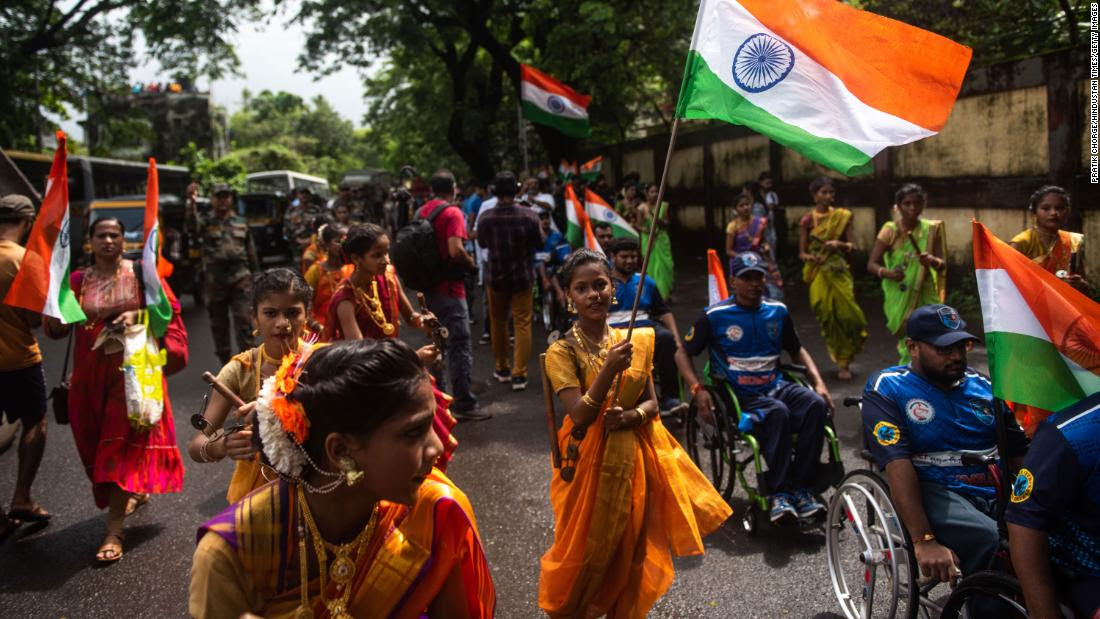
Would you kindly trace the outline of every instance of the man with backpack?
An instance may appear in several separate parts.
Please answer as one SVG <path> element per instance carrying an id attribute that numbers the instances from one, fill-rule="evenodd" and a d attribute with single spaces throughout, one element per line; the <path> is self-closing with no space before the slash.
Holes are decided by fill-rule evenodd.
<path id="1" fill-rule="evenodd" d="M 476 267 L 473 257 L 467 252 L 464 245 L 467 238 L 465 217 L 460 207 L 455 202 L 455 178 L 449 170 L 438 170 L 429 181 L 433 197 L 417 211 L 416 219 L 430 222 L 435 245 L 435 256 L 430 252 L 416 251 L 416 240 L 426 240 L 423 232 L 417 233 L 417 221 L 398 232 L 393 253 L 394 264 L 406 284 L 423 292 L 429 309 L 449 331 L 445 361 L 450 382 L 445 384 L 441 371 L 435 370 L 438 386 L 455 397 L 450 411 L 458 420 L 485 420 L 492 415 L 478 411 L 478 401 L 471 391 L 472 356 L 469 317 L 463 280 L 466 272 Z M 417 270 L 420 277 L 409 275 Z"/>

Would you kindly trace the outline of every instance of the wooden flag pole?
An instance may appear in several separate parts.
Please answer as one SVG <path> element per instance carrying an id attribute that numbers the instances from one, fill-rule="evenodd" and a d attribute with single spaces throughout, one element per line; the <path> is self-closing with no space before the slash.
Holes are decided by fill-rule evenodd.
<path id="1" fill-rule="evenodd" d="M 661 212 L 662 199 L 664 195 L 671 158 L 675 145 L 680 119 L 678 114 L 671 127 L 669 144 L 661 177 L 658 188 L 658 193 L 650 227 L 647 235 L 648 241 L 634 298 L 625 341 L 630 341 L 634 329 L 646 276 L 652 253 Z M 612 403 L 617 404 L 622 384 L 622 373 L 616 378 Z"/>

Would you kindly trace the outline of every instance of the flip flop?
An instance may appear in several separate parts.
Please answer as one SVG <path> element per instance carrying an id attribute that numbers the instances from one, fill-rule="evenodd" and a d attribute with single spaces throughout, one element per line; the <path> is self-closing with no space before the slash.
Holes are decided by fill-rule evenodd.
<path id="1" fill-rule="evenodd" d="M 34 503 L 28 508 L 11 509 L 7 515 L 9 519 L 27 522 L 44 522 L 49 521 L 53 516 L 38 504 Z"/>
<path id="2" fill-rule="evenodd" d="M 5 542 L 19 529 L 22 524 L 19 520 L 5 519 L 4 523 L 0 525 L 0 545 Z"/>
<path id="3" fill-rule="evenodd" d="M 130 516 L 143 506 L 149 502 L 150 496 L 145 493 L 134 493 L 128 501 L 124 516 Z"/>
<path id="4" fill-rule="evenodd" d="M 103 566 L 115 563 L 121 559 L 123 555 L 123 550 L 122 545 L 124 540 L 122 534 L 107 534 L 102 543 L 95 556 L 95 560 L 98 565 Z"/>

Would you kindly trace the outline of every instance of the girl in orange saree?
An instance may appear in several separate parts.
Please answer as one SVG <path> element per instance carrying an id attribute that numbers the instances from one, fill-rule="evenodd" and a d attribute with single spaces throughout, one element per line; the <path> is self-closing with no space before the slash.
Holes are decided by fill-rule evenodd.
<path id="1" fill-rule="evenodd" d="M 323 225 L 318 233 L 319 243 L 323 246 L 325 258 L 314 262 L 304 273 L 305 280 L 314 291 L 310 313 L 312 321 L 318 325 L 324 325 L 328 315 L 331 299 L 344 280 L 354 272 L 354 266 L 345 262 L 341 248 L 343 242 L 347 234 L 347 226 L 337 223 Z M 323 339 L 327 340 L 332 339 L 322 332 Z"/>
<path id="2" fill-rule="evenodd" d="M 206 421 L 206 429 L 195 433 L 187 448 L 192 460 L 199 463 L 217 462 L 227 457 L 235 461 L 235 468 L 225 498 L 232 504 L 268 482 L 252 441 L 252 429 L 247 420 L 255 409 L 255 402 L 262 382 L 275 373 L 286 355 L 295 353 L 301 345 L 312 291 L 300 275 L 288 268 L 272 268 L 254 276 L 252 283 L 252 304 L 253 318 L 262 341 L 258 347 L 237 353 L 217 374 L 218 380 L 247 404 L 234 411 L 231 402 L 212 389 L 203 416 Z M 214 434 L 224 427 L 231 414 L 245 422 L 245 429 L 220 438 Z"/>
<path id="3" fill-rule="evenodd" d="M 433 465 L 443 448 L 432 429 L 435 404 L 427 374 L 415 352 L 397 339 L 374 341 L 349 341 L 321 347 L 303 346 L 299 355 L 288 359 L 262 389 L 256 413 L 266 459 L 282 479 L 253 493 L 201 527 L 192 569 L 189 610 L 193 617 L 238 617 L 245 613 L 268 617 L 396 618 L 443 617 L 492 618 L 496 595 L 471 507 L 463 492 Z"/>
<path id="4" fill-rule="evenodd" d="M 557 436 L 566 460 L 551 481 L 551 500 L 555 514 L 555 542 L 541 559 L 539 606 L 552 617 L 642 618 L 673 582 L 672 555 L 702 555 L 702 537 L 718 528 L 732 511 L 661 423 L 651 375 L 654 335 L 652 329 L 637 329 L 628 343 L 625 330 L 608 328 L 606 320 L 614 288 L 605 258 L 584 248 L 572 254 L 561 273 L 578 318 L 570 332 L 551 346 L 546 355 L 546 370 L 554 390 L 567 412 Z M 617 374 L 623 373 L 618 399 L 612 402 Z"/>

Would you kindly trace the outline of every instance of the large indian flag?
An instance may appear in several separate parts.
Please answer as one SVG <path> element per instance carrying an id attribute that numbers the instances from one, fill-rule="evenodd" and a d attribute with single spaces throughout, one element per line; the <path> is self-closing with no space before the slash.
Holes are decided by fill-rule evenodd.
<path id="1" fill-rule="evenodd" d="M 678 118 L 712 118 L 749 127 L 819 163 L 850 176 L 872 171 L 871 157 L 888 146 L 905 144 L 936 134 L 947 121 L 971 57 L 971 50 L 933 33 L 847 6 L 835 0 L 701 0 L 677 108 Z"/>
<path id="2" fill-rule="evenodd" d="M 533 122 L 552 127 L 573 138 L 585 138 L 591 136 L 591 129 L 587 109 L 591 98 L 576 91 L 550 76 L 528 65 L 521 64 L 521 102 L 523 117 Z"/>
<path id="3" fill-rule="evenodd" d="M 163 336 L 171 319 L 172 313 L 169 299 L 163 286 L 159 271 L 162 263 L 158 216 L 159 198 L 159 183 L 155 160 L 150 157 L 147 175 L 146 202 L 144 216 L 144 244 L 142 256 L 142 273 L 145 295 L 145 304 L 148 312 L 150 329 L 157 338 Z"/>
<path id="4" fill-rule="evenodd" d="M 610 224 L 614 238 L 626 237 L 639 238 L 638 232 L 605 201 L 591 189 L 585 188 L 585 210 L 590 220 L 597 222 L 605 222 Z"/>
<path id="5" fill-rule="evenodd" d="M 66 324 L 85 320 L 85 316 L 70 287 L 70 257 L 71 243 L 67 168 L 66 135 L 60 131 L 56 134 L 58 142 L 40 209 L 27 240 L 23 261 L 4 299 L 5 304 L 23 308 L 55 318 Z"/>
<path id="6" fill-rule="evenodd" d="M 992 235 L 983 224 L 973 222 L 973 247 L 975 268 L 982 309 L 994 395 L 1006 400 L 1055 412 L 1100 390 L 1100 306 L 1066 283 Z"/>

